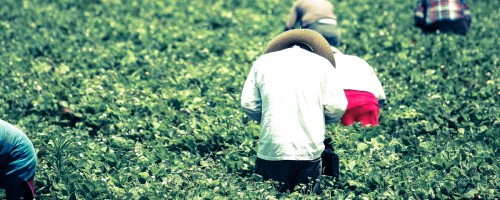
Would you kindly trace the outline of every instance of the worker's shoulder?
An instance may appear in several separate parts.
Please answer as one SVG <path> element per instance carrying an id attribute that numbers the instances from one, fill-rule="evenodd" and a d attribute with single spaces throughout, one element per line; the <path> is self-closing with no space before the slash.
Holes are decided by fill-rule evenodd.
<path id="1" fill-rule="evenodd" d="M 339 61 L 348 61 L 348 62 L 360 64 L 367 65 L 369 66 L 368 62 L 364 59 L 358 56 L 354 55 L 345 54 L 341 53 L 337 53 L 335 54 L 334 55 L 335 59 Z"/>
<path id="2" fill-rule="evenodd" d="M 0 119 L 0 137 L 3 137 L 3 139 L 6 139 L 7 137 L 12 138 L 20 138 L 26 136 L 24 132 L 22 130 L 10 123 Z"/>

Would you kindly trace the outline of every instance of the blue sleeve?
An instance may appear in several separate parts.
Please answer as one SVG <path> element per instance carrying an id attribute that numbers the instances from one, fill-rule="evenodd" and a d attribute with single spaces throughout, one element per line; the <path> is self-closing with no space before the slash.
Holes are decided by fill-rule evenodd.
<path id="1" fill-rule="evenodd" d="M 33 177 L 35 173 L 37 160 L 34 146 L 27 136 L 18 128 L 0 119 L 0 163 L 0 176 L 3 180 L 1 181 L 13 182 L 26 181 Z"/>

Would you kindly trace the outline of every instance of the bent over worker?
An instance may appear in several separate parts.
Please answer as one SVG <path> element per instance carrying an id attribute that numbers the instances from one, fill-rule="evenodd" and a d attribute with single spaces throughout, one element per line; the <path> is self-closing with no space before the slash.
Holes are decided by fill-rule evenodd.
<path id="1" fill-rule="evenodd" d="M 323 35 L 330 45 L 337 47 L 341 44 L 340 37 L 340 32 L 338 28 L 337 19 L 336 15 L 334 13 L 334 8 L 333 4 L 326 0 L 297 0 L 294 4 L 290 12 L 288 20 L 285 26 L 285 31 L 293 29 L 298 25 L 302 28 L 314 30 Z"/>
<path id="2" fill-rule="evenodd" d="M 34 179 L 37 159 L 33 145 L 29 138 L 19 129 L 6 121 L 0 120 L 0 199 L 6 198 L 7 199 L 34 199 Z"/>
<path id="3" fill-rule="evenodd" d="M 335 58 L 337 71 L 340 75 L 339 78 L 348 101 L 347 109 L 341 119 L 341 123 L 346 126 L 348 126 L 356 122 L 361 122 L 363 126 L 375 126 L 379 125 L 379 113 L 380 107 L 386 102 L 386 96 L 383 87 L 374 70 L 365 60 L 357 56 L 345 54 L 336 48 L 331 46 Z"/>
<path id="4" fill-rule="evenodd" d="M 345 111 L 347 104 L 347 100 L 339 82 L 339 78 L 335 70 L 333 54 L 327 41 L 317 32 L 305 29 L 298 29 L 285 32 L 275 37 L 269 44 L 265 54 L 259 57 L 254 63 L 245 82 L 241 98 L 241 106 L 244 112 L 260 123 L 260 134 L 256 165 L 256 173 L 261 175 L 265 180 L 274 180 L 282 183 L 278 190 L 282 192 L 288 191 L 293 192 L 296 185 L 303 184 L 308 184 L 314 192 L 319 193 L 319 184 L 315 180 L 319 178 L 321 167 L 321 155 L 324 149 L 325 129 L 325 124 L 338 121 Z"/>

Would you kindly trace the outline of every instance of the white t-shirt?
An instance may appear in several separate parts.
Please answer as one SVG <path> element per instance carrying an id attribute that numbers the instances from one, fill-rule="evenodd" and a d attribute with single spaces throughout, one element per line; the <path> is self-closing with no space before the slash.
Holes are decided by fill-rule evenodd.
<path id="1" fill-rule="evenodd" d="M 336 66 L 337 73 L 341 75 L 339 77 L 343 89 L 348 90 L 355 90 L 369 92 L 373 94 L 378 100 L 385 100 L 386 96 L 383 88 L 381 83 L 375 73 L 372 67 L 364 60 L 356 56 L 344 54 L 334 47 L 332 48 L 334 55 Z"/>
<path id="2" fill-rule="evenodd" d="M 324 148 L 325 118 L 328 122 L 338 121 L 344 113 L 347 106 L 347 100 L 339 81 L 340 80 L 335 69 L 327 59 L 298 47 L 294 47 L 263 55 L 256 60 L 249 73 L 242 92 L 241 103 L 243 111 L 256 120 L 260 122 L 261 132 L 257 157 L 266 160 L 313 160 L 319 158 Z"/>

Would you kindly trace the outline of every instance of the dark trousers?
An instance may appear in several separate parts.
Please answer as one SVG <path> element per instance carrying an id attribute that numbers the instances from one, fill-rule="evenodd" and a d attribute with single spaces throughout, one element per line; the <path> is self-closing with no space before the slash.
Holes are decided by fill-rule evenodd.
<path id="1" fill-rule="evenodd" d="M 466 35 L 470 26 L 471 20 L 464 19 L 461 19 L 457 20 L 446 20 L 438 21 L 432 24 L 426 26 L 422 29 L 424 33 L 428 34 L 429 33 L 435 33 L 439 30 L 440 33 L 453 33 L 462 35 Z"/>
<path id="2" fill-rule="evenodd" d="M 270 161 L 257 158 L 256 163 L 256 173 L 262 176 L 264 180 L 273 180 L 281 183 L 278 189 L 279 192 L 284 192 L 288 191 L 293 192 L 295 187 L 300 184 L 306 185 L 306 189 L 302 191 L 306 193 L 311 192 L 318 194 L 320 193 L 320 184 L 315 180 L 319 179 L 321 171 L 321 160 L 320 158 L 313 160 L 292 160 Z"/>
<path id="3" fill-rule="evenodd" d="M 0 182 L 0 200 L 6 199 L 7 200 L 17 200 L 21 199 L 28 200 L 34 199 L 34 178 L 29 179 L 31 180 L 21 182 L 13 183 L 9 183 L 1 182 L 1 179 Z"/>

